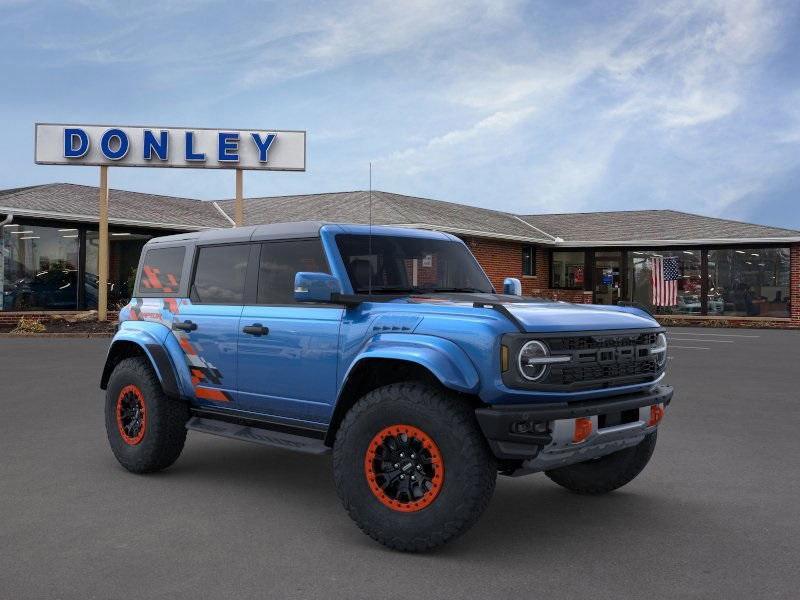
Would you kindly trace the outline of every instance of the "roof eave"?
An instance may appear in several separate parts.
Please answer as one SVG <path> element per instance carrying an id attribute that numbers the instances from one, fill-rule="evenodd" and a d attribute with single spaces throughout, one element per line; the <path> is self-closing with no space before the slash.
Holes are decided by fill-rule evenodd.
<path id="1" fill-rule="evenodd" d="M 99 222 L 99 216 L 55 212 L 49 211 L 41 211 L 0 206 L 0 212 L 20 216 L 70 221 L 75 221 L 95 223 Z M 109 224 L 118 225 L 145 227 L 156 229 L 160 229 L 190 231 L 195 231 L 218 228 L 217 227 L 144 221 L 129 219 L 124 219 L 109 217 Z"/>
<path id="2" fill-rule="evenodd" d="M 739 245 L 762 243 L 800 243 L 800 236 L 785 236 L 787 237 L 719 238 L 648 240 L 567 240 L 560 242 L 553 242 L 553 245 L 561 247 L 578 247 L 589 246 L 593 247 L 604 246 L 621 246 L 626 247 L 649 246 L 687 246 L 728 244 Z"/>
<path id="3" fill-rule="evenodd" d="M 515 241 L 540 244 L 554 244 L 552 240 L 509 234 L 505 234 L 460 228 L 449 226 L 442 226 L 425 223 L 393 223 L 385 226 L 424 229 L 447 232 L 462 235 L 471 235 L 477 237 Z"/>

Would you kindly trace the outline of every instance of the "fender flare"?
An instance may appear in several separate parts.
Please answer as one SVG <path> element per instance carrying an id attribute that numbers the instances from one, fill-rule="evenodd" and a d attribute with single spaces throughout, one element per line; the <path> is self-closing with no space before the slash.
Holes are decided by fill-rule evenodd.
<path id="1" fill-rule="evenodd" d="M 129 354 L 124 348 L 132 343 L 149 360 L 166 396 L 175 399 L 183 397 L 177 372 L 163 339 L 158 333 L 170 334 L 163 325 L 153 324 L 149 327 L 126 328 L 120 330 L 114 337 L 108 351 L 100 383 L 101 389 L 106 389 L 113 369 L 119 361 L 117 357 Z M 150 331 L 154 327 L 164 331 Z"/>
<path id="2" fill-rule="evenodd" d="M 479 386 L 479 376 L 475 367 L 463 349 L 450 340 L 434 336 L 418 334 L 388 334 L 377 334 L 370 339 L 354 359 L 342 380 L 338 395 L 341 395 L 352 372 L 362 360 L 373 358 L 405 361 L 418 364 L 432 373 L 444 387 L 463 393 L 475 393 Z"/>

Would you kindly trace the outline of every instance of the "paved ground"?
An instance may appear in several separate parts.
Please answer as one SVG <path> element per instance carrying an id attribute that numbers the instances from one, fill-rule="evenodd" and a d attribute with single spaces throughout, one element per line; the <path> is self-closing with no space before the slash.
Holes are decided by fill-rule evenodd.
<path id="1" fill-rule="evenodd" d="M 119 467 L 106 445 L 98 380 L 106 340 L 0 340 L 0 598 L 339 598 L 797 598 L 800 581 L 800 441 L 800 332 L 673 329 L 669 379 L 679 391 L 664 423 L 654 461 L 632 485 L 604 498 L 582 498 L 564 491 L 541 476 L 500 480 L 491 506 L 477 526 L 460 540 L 431 555 L 403 555 L 384 550 L 360 532 L 341 509 L 332 486 L 329 457 L 312 457 L 191 433 L 182 458 L 169 471 L 153 476 L 133 476 Z"/>

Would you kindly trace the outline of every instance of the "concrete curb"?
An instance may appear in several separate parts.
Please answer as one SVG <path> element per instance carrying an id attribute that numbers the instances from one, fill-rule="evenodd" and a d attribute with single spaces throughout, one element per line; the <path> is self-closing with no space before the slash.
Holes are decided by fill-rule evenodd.
<path id="1" fill-rule="evenodd" d="M 59 332 L 55 333 L 23 333 L 19 334 L 7 333 L 0 333 L 0 339 L 9 338 L 91 338 L 109 338 L 113 337 L 114 333 L 100 333 L 94 332 L 80 333 Z"/>

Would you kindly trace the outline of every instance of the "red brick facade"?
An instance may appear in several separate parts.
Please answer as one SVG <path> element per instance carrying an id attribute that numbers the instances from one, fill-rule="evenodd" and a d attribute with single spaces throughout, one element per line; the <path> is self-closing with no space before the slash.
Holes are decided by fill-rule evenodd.
<path id="1" fill-rule="evenodd" d="M 526 245 L 519 242 L 465 237 L 464 240 L 486 272 L 496 289 L 502 289 L 504 277 L 515 277 L 521 280 L 524 295 L 528 295 L 577 303 L 592 303 L 593 293 L 584 291 L 553 289 L 549 287 L 550 279 L 548 250 L 541 246 L 536 246 L 536 276 L 526 276 L 522 275 L 522 248 Z M 782 328 L 800 328 L 800 244 L 791 247 L 791 269 L 790 292 L 791 320 L 783 319 L 700 317 L 665 316 L 657 318 L 665 324 L 672 325 L 681 325 Z"/>
<path id="2" fill-rule="evenodd" d="M 504 278 L 513 276 L 521 280 L 523 295 L 534 296 L 577 303 L 592 303 L 592 293 L 579 290 L 563 290 L 550 288 L 549 258 L 547 248 L 536 246 L 536 274 L 532 276 L 526 276 L 522 274 L 522 248 L 526 245 L 520 242 L 496 240 L 480 238 L 463 238 L 468 246 L 486 272 L 496 289 L 501 290 Z"/>
<path id="3" fill-rule="evenodd" d="M 790 260 L 790 268 L 791 272 L 790 281 L 790 296 L 791 318 L 793 325 L 800 327 L 800 243 L 791 247 Z"/>

